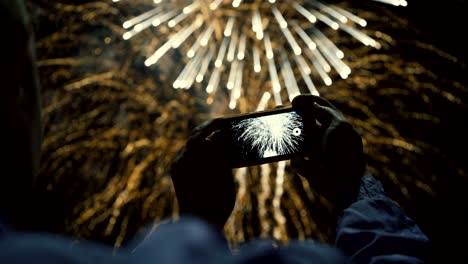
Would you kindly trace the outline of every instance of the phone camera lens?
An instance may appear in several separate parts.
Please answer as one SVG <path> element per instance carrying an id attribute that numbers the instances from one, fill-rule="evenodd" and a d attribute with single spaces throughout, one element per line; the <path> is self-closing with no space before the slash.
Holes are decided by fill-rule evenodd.
<path id="1" fill-rule="evenodd" d="M 296 136 L 300 136 L 301 134 L 301 129 L 299 128 L 294 128 L 292 132 L 293 135 Z"/>

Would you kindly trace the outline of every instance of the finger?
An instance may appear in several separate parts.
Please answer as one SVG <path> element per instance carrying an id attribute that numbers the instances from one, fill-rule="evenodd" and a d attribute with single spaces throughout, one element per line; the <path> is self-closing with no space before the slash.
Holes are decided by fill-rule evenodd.
<path id="1" fill-rule="evenodd" d="M 225 133 L 221 127 L 219 120 L 215 119 L 213 120 L 209 120 L 196 127 L 192 132 L 192 134 L 189 138 L 186 145 L 189 148 L 198 148 L 202 145 L 213 143 L 217 143 L 215 145 L 219 144 L 223 145 L 224 141 L 224 135 Z"/>
<path id="2" fill-rule="evenodd" d="M 325 117 L 329 117 L 330 118 L 335 116 L 335 110 L 327 106 L 325 106 L 321 105 L 316 102 L 315 102 L 312 104 L 314 108 L 318 110 L 319 113 L 321 113 L 321 115 Z"/>
<path id="3" fill-rule="evenodd" d="M 315 113 L 316 112 L 312 106 L 312 104 L 319 100 L 319 97 L 312 95 L 299 95 L 293 99 L 292 104 L 293 109 L 301 116 L 303 120 L 305 125 L 315 128 L 316 124 L 316 120 Z"/>
<path id="4" fill-rule="evenodd" d="M 221 130 L 215 130 L 213 131 L 206 137 L 205 138 L 206 141 L 215 142 L 220 141 L 222 132 Z"/>
<path id="5" fill-rule="evenodd" d="M 314 110 L 315 108 L 314 115 L 316 119 L 322 126 L 323 127 L 328 127 L 335 118 L 336 120 L 336 114 L 333 109 L 325 106 L 320 105 L 314 101 L 313 106 Z"/>
<path id="6" fill-rule="evenodd" d="M 312 104 L 315 110 L 316 108 L 316 114 L 315 114 L 319 122 L 326 122 L 337 121 L 337 123 L 341 123 L 343 122 L 347 123 L 349 122 L 339 110 L 329 107 L 321 105 L 317 103 Z"/>
<path id="7" fill-rule="evenodd" d="M 309 94 L 301 94 L 293 99 L 292 103 L 293 107 L 306 110 L 310 108 L 313 103 L 316 102 L 322 105 L 330 107 L 336 110 L 338 110 L 332 103 L 325 99 L 324 98 Z"/>
<path id="8" fill-rule="evenodd" d="M 309 120 L 309 121 L 313 119 L 314 123 L 317 121 L 321 124 L 318 125 L 326 127 L 332 122 L 333 119 L 343 120 L 344 118 L 337 108 L 332 104 L 325 99 L 312 95 L 298 95 L 293 101 L 293 106 L 300 115 L 305 119 Z"/>
<path id="9" fill-rule="evenodd" d="M 192 132 L 192 135 L 197 135 L 204 136 L 217 128 L 218 126 L 219 121 L 216 119 L 210 119 L 206 121 L 205 121 L 199 125 L 194 128 Z"/>
<path id="10" fill-rule="evenodd" d="M 296 156 L 291 158 L 291 167 L 295 173 L 308 179 L 309 180 L 316 177 L 319 178 L 323 173 L 323 163 L 319 157 L 308 157 Z"/>
<path id="11" fill-rule="evenodd" d="M 312 95 L 306 94 L 302 94 L 300 95 L 295 97 L 292 102 L 292 106 L 295 108 L 301 109 L 305 110 L 310 109 L 310 105 L 315 102 L 321 99 L 320 98 L 320 97 Z"/>
<path id="12" fill-rule="evenodd" d="M 323 106 L 329 107 L 337 111 L 339 111 L 338 108 L 329 101 L 324 98 L 320 97 L 317 99 L 317 103 Z"/>
<path id="13" fill-rule="evenodd" d="M 307 177 L 307 175 L 309 171 L 312 166 L 308 160 L 301 156 L 295 156 L 290 159 L 291 164 L 291 167 L 297 174 Z"/>

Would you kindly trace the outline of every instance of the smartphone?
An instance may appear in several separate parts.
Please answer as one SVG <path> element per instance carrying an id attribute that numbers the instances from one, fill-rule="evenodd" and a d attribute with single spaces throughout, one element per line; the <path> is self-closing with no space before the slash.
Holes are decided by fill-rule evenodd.
<path id="1" fill-rule="evenodd" d="M 230 164 L 233 168 L 244 167 L 288 159 L 292 156 L 300 153 L 306 139 L 307 134 L 303 120 L 300 114 L 290 107 L 241 115 L 231 117 L 223 118 L 223 127 L 228 132 Z"/>

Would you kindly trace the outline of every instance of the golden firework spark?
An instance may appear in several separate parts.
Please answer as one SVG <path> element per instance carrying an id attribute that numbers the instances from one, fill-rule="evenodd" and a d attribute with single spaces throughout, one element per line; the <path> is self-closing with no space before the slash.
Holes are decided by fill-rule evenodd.
<path id="1" fill-rule="evenodd" d="M 149 6 L 131 1 L 119 3 L 83 0 L 59 1 L 36 0 L 38 44 L 39 72 L 43 86 L 45 135 L 40 181 L 44 184 L 40 191 L 49 198 L 45 205 L 53 209 L 42 214 L 47 220 L 48 228 L 83 238 L 104 241 L 120 246 L 140 229 L 167 217 L 176 217 L 178 209 L 169 174 L 170 165 L 177 151 L 182 148 L 193 125 L 214 116 L 230 112 L 221 89 L 217 90 L 215 103 L 205 108 L 206 96 L 198 94 L 209 79 L 187 92 L 168 88 L 177 77 L 171 69 L 171 63 L 180 63 L 180 58 L 167 56 L 149 70 L 138 66 L 143 64 L 142 51 L 150 55 L 165 42 L 170 28 L 166 25 L 143 31 L 129 41 L 119 41 L 125 32 L 121 26 L 123 17 L 142 12 Z M 344 112 L 363 137 L 371 172 L 382 181 L 390 197 L 417 216 L 429 231 L 440 225 L 432 209 L 421 204 L 430 204 L 441 197 L 439 193 L 444 183 L 466 177 L 466 169 L 452 162 L 458 155 L 444 152 L 444 147 L 433 135 L 454 135 L 443 125 L 443 112 L 448 108 L 457 110 L 458 115 L 467 111 L 463 101 L 468 92 L 460 78 L 450 75 L 461 67 L 457 59 L 426 43 L 409 27 L 407 21 L 393 14 L 383 5 L 375 5 L 367 3 L 356 9 L 347 8 L 346 3 L 338 5 L 365 19 L 376 31 L 362 29 L 382 44 L 380 51 L 361 45 L 346 33 L 342 35 L 327 26 L 320 30 L 346 54 L 346 62 L 353 72 L 347 80 L 335 79 L 332 87 L 324 87 L 323 81 L 316 81 L 318 91 Z M 247 241 L 259 236 L 285 240 L 296 238 L 314 238 L 331 241 L 334 225 L 326 217 L 328 205 L 305 179 L 294 177 L 287 163 L 282 175 L 283 165 L 269 164 L 260 167 L 242 168 L 234 174 L 239 189 L 235 208 L 225 227 L 226 238 L 233 243 Z M 238 101 L 236 111 L 247 111 L 271 107 L 273 102 L 265 57 L 262 52 L 260 74 L 250 70 L 254 58 L 247 52 L 244 71 L 243 95 Z M 177 51 L 188 51 L 194 42 L 185 41 Z M 300 74 L 291 51 L 291 64 L 297 78 Z M 229 68 L 219 74 L 225 83 L 228 78 Z M 281 95 L 287 95 L 284 88 Z"/>

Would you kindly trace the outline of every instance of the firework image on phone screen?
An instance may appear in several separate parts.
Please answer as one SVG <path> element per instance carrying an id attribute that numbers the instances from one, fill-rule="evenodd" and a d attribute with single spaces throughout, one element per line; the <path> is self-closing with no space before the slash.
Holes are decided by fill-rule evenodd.
<path id="1" fill-rule="evenodd" d="M 292 110 L 274 113 L 251 117 L 241 118 L 231 120 L 229 124 L 232 134 L 234 157 L 234 165 L 249 165 L 265 163 L 277 160 L 286 159 L 293 154 L 297 153 L 300 149 L 301 144 L 304 140 L 304 125 L 301 116 Z"/>

